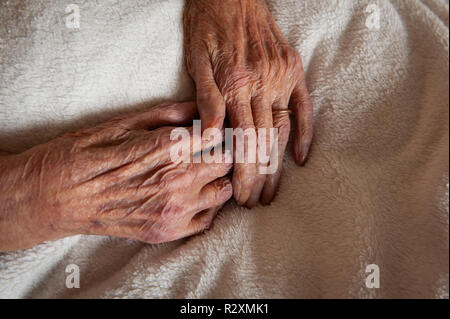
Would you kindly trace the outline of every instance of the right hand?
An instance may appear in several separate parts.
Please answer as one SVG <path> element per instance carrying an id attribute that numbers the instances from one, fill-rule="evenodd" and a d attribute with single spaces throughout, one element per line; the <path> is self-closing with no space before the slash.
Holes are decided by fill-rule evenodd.
<path id="1" fill-rule="evenodd" d="M 190 124 L 196 112 L 196 103 L 185 103 L 158 106 L 146 112 L 120 117 L 94 128 L 66 135 L 17 155 L 4 156 L 0 158 L 0 173 L 2 181 L 0 185 L 0 251 L 23 249 L 44 241 L 77 234 L 109 235 L 139 240 L 148 243 L 158 243 L 167 242 L 199 233 L 208 228 L 219 209 L 232 195 L 231 181 L 225 177 L 233 164 L 175 163 L 170 160 L 170 146 L 178 141 L 170 141 L 171 127 L 161 127 L 166 125 L 177 126 Z"/>
<path id="2" fill-rule="evenodd" d="M 257 163 L 246 160 L 243 162 L 235 161 L 232 181 L 235 198 L 238 204 L 252 208 L 259 203 L 269 204 L 274 198 L 283 168 L 283 160 L 291 129 L 289 115 L 276 115 L 277 111 L 286 111 L 289 106 L 294 116 L 294 157 L 298 165 L 303 165 L 307 158 L 313 136 L 313 106 L 307 89 L 302 61 L 300 55 L 288 42 L 277 25 L 267 5 L 265 0 L 189 0 L 186 5 L 184 17 L 185 51 L 188 70 L 196 85 L 198 106 L 203 128 L 222 127 L 226 113 L 230 126 L 235 129 L 252 130 L 259 134 L 259 130 L 274 128 L 278 131 L 278 144 L 272 155 L 277 159 L 277 170 L 269 175 L 259 173 L 259 168 L 266 166 L 257 159 Z M 269 139 L 257 146 L 263 150 L 269 150 Z M 246 144 L 241 153 L 257 152 Z"/>

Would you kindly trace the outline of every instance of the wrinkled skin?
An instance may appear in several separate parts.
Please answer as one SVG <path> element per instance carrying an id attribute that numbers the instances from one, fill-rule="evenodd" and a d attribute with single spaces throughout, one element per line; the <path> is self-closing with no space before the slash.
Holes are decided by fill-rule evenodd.
<path id="1" fill-rule="evenodd" d="M 294 116 L 294 154 L 296 162 L 301 166 L 307 158 L 313 134 L 313 109 L 305 82 L 305 77 L 300 56 L 288 43 L 277 26 L 264 0 L 187 0 L 184 19 L 185 41 L 185 49 L 188 69 L 196 85 L 198 106 L 203 128 L 214 127 L 221 127 L 226 115 L 232 128 L 277 128 L 279 136 L 278 170 L 275 174 L 266 176 L 258 173 L 258 164 L 245 163 L 235 164 L 232 183 L 235 198 L 239 204 L 253 207 L 260 201 L 264 204 L 270 203 L 274 197 L 281 173 L 283 157 L 290 133 L 290 124 L 289 115 L 272 116 L 272 111 L 284 109 L 290 106 Z"/>
<path id="2" fill-rule="evenodd" d="M 97 127 L 66 135 L 22 153 L 13 155 L 0 154 L 0 252 L 27 248 L 44 241 L 77 234 L 109 235 L 135 239 L 149 243 L 167 242 L 198 233 L 208 228 L 220 207 L 232 196 L 231 181 L 225 176 L 231 168 L 231 164 L 190 164 L 172 162 L 168 149 L 175 141 L 170 141 L 171 126 L 191 124 L 196 111 L 195 103 L 162 105 L 143 113 L 124 116 Z"/>

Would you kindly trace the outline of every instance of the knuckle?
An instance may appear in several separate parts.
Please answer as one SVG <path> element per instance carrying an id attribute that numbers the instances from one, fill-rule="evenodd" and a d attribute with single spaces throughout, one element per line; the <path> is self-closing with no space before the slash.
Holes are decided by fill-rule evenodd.
<path id="1" fill-rule="evenodd" d="M 209 101 L 217 98 L 217 94 L 214 90 L 214 87 L 210 84 L 206 82 L 201 82 L 199 85 L 201 86 L 198 91 L 197 94 L 197 102 L 200 103 L 205 102 L 209 102 Z"/>
<path id="2" fill-rule="evenodd" d="M 172 219 L 178 217 L 184 213 L 184 206 L 173 192 L 165 195 L 162 201 L 159 211 L 160 216 L 164 219 Z"/>

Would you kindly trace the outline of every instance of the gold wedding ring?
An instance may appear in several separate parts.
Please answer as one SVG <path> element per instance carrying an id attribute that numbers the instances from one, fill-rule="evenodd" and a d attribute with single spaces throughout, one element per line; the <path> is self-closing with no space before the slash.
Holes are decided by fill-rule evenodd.
<path id="1" fill-rule="evenodd" d="M 276 116 L 287 115 L 285 114 L 289 115 L 293 112 L 292 111 L 288 109 L 283 109 L 279 110 L 273 110 L 273 113 L 272 111 L 273 116 Z"/>

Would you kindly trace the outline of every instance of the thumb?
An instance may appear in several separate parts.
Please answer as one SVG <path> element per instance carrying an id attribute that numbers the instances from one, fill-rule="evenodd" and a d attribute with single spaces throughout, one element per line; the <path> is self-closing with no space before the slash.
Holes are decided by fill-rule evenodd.
<path id="1" fill-rule="evenodd" d="M 137 113 L 125 114 L 91 128 L 65 134 L 64 136 L 71 137 L 82 137 L 86 136 L 97 135 L 96 142 L 102 142 L 117 138 L 117 134 L 122 134 L 125 129 L 125 131 L 140 130 L 152 130 L 164 126 L 173 126 L 192 125 L 192 121 L 196 115 L 197 111 L 197 107 L 195 102 L 188 102 L 184 103 L 167 103 L 156 106 L 146 111 Z"/>
<path id="2" fill-rule="evenodd" d="M 131 130 L 144 129 L 150 130 L 165 126 L 173 126 L 192 125 L 192 121 L 197 113 L 197 106 L 195 102 L 186 102 L 184 103 L 167 103 L 156 106 L 144 112 L 134 114 L 126 118 L 124 118 L 122 123 L 124 127 Z"/>

